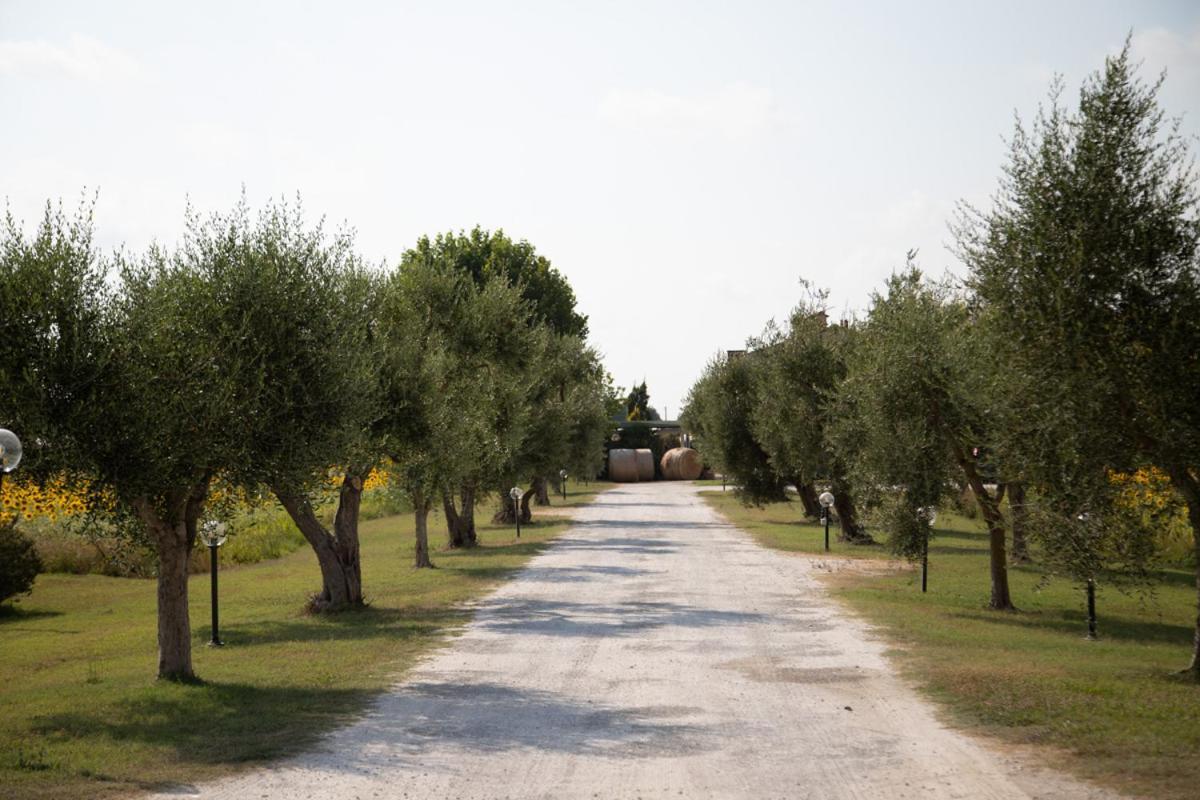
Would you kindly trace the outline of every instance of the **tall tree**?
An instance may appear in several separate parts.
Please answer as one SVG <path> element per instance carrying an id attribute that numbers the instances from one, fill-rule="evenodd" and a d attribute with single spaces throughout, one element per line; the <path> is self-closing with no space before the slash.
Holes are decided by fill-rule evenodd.
<path id="1" fill-rule="evenodd" d="M 469 232 L 450 232 L 436 235 L 433 239 L 422 237 L 405 255 L 405 259 L 440 263 L 466 275 L 480 288 L 491 280 L 502 279 L 510 285 L 518 287 L 522 298 L 530 304 L 529 320 L 534 324 L 544 324 L 557 333 L 587 338 L 588 318 L 577 311 L 575 294 L 565 277 L 527 241 L 514 241 L 501 230 L 488 231 L 477 226 Z"/>
<path id="2" fill-rule="evenodd" d="M 481 289 L 462 274 L 434 260 L 407 257 L 399 270 L 388 278 L 381 307 L 379 331 L 386 343 L 382 367 L 384 390 L 383 444 L 392 460 L 398 481 L 409 491 L 414 507 L 417 535 L 415 566 L 432 567 L 426 522 L 433 501 L 452 487 L 489 485 L 516 448 L 530 407 L 522 401 L 519 370 L 503 368 L 528 357 L 525 337 L 528 306 L 517 290 L 502 279 L 489 280 Z"/>
<path id="3" fill-rule="evenodd" d="M 233 379 L 220 369 L 216 343 L 207 335 L 206 323 L 217 311 L 194 262 L 154 247 L 140 260 L 117 256 L 115 294 L 109 298 L 106 266 L 91 245 L 90 213 L 82 213 L 72 222 L 50 211 L 32 242 L 26 242 L 11 221 L 5 234 L 3 279 L 5 304 L 15 297 L 29 304 L 23 318 L 28 328 L 5 353 L 4 380 L 23 382 L 29 391 L 9 401 L 24 408 L 15 417 L 42 430 L 23 431 L 32 445 L 29 465 L 33 470 L 62 469 L 88 486 L 94 510 L 115 515 L 115 530 L 150 541 L 157 554 L 159 678 L 194 680 L 188 607 L 188 561 L 211 479 L 245 456 L 228 423 L 240 415 Z M 14 296 L 13 287 L 29 290 L 31 280 L 45 280 L 44 289 Z M 29 359 L 43 356 L 50 359 L 40 366 Z"/>
<path id="4" fill-rule="evenodd" d="M 756 368 L 759 387 L 751 422 L 756 437 L 768 454 L 777 473 L 789 477 L 810 517 L 820 514 L 814 482 L 821 477 L 828 480 L 833 495 L 843 541 L 866 544 L 873 541 L 860 524 L 845 460 L 840 451 L 830 445 L 828 435 L 837 387 L 846 375 L 845 354 L 854 329 L 847 326 L 827 326 L 824 292 L 814 291 L 792 311 L 787 329 L 781 330 L 770 324 L 759 339 L 753 341 L 750 356 Z"/>
<path id="5" fill-rule="evenodd" d="M 358 513 L 364 480 L 381 455 L 371 428 L 380 415 L 377 337 L 372 335 L 376 279 L 359 263 L 350 234 L 326 235 L 321 224 L 307 225 L 299 203 L 270 203 L 252 220 L 244 198 L 230 214 L 201 218 L 191 214 L 184 250 L 211 296 L 214 313 L 206 319 L 207 337 L 216 344 L 223 373 L 231 378 L 238 407 L 247 411 L 227 423 L 245 445 L 245 457 L 222 477 L 255 491 L 263 487 L 274 493 L 314 551 L 321 573 L 321 589 L 310 602 L 314 610 L 336 610 L 364 604 L 358 536 Z M 328 498 L 330 474 L 341 474 L 332 529 L 324 525 L 315 506 Z"/>
<path id="6" fill-rule="evenodd" d="M 956 235 L 980 306 L 1001 333 L 1009 383 L 1037 389 L 1009 396 L 1025 426 L 1010 431 L 1005 445 L 1052 507 L 1068 519 L 1091 518 L 1112 505 L 1108 473 L 1148 462 L 1164 470 L 1187 505 L 1197 553 L 1198 610 L 1190 673 L 1200 681 L 1200 408 L 1200 202 L 1188 143 L 1157 103 L 1161 79 L 1149 85 L 1137 76 L 1127 44 L 1082 85 L 1076 110 L 1068 110 L 1061 101 L 1061 80 L 1054 83 L 1048 104 L 1028 130 L 1018 121 L 1001 185 L 989 210 L 963 208 Z M 1085 560 L 1093 555 L 1083 548 L 1070 548 Z"/>
<path id="7" fill-rule="evenodd" d="M 851 455 L 851 470 L 858 485 L 877 493 L 894 486 L 901 487 L 899 500 L 890 503 L 894 549 L 909 556 L 917 554 L 925 545 L 929 531 L 919 510 L 938 505 L 954 472 L 958 472 L 973 491 L 989 530 L 991 609 L 1013 608 L 1007 578 L 1006 533 L 997 495 L 987 487 L 977 461 L 978 448 L 988 443 L 991 432 L 987 398 L 978 391 L 980 356 L 965 305 L 923 281 L 920 272 L 910 265 L 908 270 L 889 279 L 886 295 L 874 295 L 869 317 L 848 357 L 848 375 L 841 385 L 840 402 L 832 437 L 840 450 Z"/>
<path id="8" fill-rule="evenodd" d="M 566 278 L 527 241 L 514 241 L 499 230 L 490 232 L 476 226 L 471 232 L 445 233 L 432 238 L 423 237 L 401 258 L 403 263 L 437 264 L 450 272 L 464 276 L 479 289 L 496 282 L 514 287 L 529 309 L 523 317 L 526 328 L 543 328 L 556 335 L 586 338 L 588 319 L 577 311 L 575 295 Z M 440 490 L 452 544 L 469 544 L 474 542 L 474 505 L 482 486 L 510 480 L 520 475 L 497 475 L 488 483 L 483 476 L 469 477 L 461 486 L 445 486 Z M 525 382 L 532 386 L 537 375 L 536 352 L 546 352 L 543 336 L 526 336 L 526 352 L 509 351 L 506 363 L 496 365 L 510 379 L 526 372 Z M 501 424 L 508 424 L 508 429 L 496 432 L 501 439 L 520 434 L 509 419 L 497 418 Z M 546 474 L 532 476 L 535 487 L 545 487 Z M 505 490 L 501 495 L 502 510 L 507 508 L 508 498 Z"/>
<path id="9" fill-rule="evenodd" d="M 769 455 L 754 434 L 752 423 L 755 408 L 758 403 L 758 385 L 755 378 L 755 368 L 745 354 L 725 354 L 710 361 L 704 372 L 691 389 L 682 416 L 684 425 L 695 434 L 707 459 L 723 472 L 737 480 L 737 494 L 748 504 L 786 500 L 785 479 L 774 469 Z"/>

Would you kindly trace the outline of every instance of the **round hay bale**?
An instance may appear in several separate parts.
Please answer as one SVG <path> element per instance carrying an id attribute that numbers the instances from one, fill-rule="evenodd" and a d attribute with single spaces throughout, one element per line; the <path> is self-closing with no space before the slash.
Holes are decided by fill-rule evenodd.
<path id="1" fill-rule="evenodd" d="M 637 460 L 634 449 L 610 449 L 608 456 L 608 471 L 609 479 L 615 482 L 636 482 L 640 479 Z"/>
<path id="2" fill-rule="evenodd" d="M 697 451 L 691 448 L 683 447 L 679 447 L 666 451 L 661 460 L 661 468 L 664 478 L 668 480 L 694 480 L 700 477 L 703 467 L 702 459 Z"/>
<path id="3" fill-rule="evenodd" d="M 653 481 L 655 478 L 655 466 L 653 452 L 649 449 L 635 449 L 638 478 L 641 481 Z"/>

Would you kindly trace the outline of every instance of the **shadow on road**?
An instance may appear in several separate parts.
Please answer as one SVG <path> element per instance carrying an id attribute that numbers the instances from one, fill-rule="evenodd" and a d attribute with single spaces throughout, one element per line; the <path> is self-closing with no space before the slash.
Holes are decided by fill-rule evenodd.
<path id="1" fill-rule="evenodd" d="M 707 628 L 725 625 L 746 625 L 764 621 L 766 617 L 760 613 L 727 611 L 669 602 L 636 601 L 600 604 L 544 599 L 515 599 L 501 602 L 483 609 L 477 618 L 477 624 L 489 630 L 508 633 L 579 637 L 628 635 L 635 632 L 666 627 Z"/>

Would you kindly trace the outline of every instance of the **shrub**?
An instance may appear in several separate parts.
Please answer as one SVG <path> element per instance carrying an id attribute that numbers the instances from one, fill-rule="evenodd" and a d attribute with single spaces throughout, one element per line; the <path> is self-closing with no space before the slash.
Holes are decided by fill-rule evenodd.
<path id="1" fill-rule="evenodd" d="M 42 563 L 36 551 L 32 540 L 25 536 L 12 524 L 0 526 L 0 602 L 6 601 L 12 597 L 30 592 L 36 576 L 42 571 Z"/>

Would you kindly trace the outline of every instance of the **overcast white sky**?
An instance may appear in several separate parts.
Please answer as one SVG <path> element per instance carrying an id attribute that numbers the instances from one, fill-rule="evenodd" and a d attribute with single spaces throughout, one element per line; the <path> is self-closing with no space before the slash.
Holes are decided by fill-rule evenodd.
<path id="1" fill-rule="evenodd" d="M 63 2 L 0 0 L 0 195 L 31 225 L 47 197 L 77 198 L 82 187 L 100 188 L 98 223 L 103 244 L 135 247 L 179 238 L 186 197 L 201 210 L 228 209 L 244 185 L 251 201 L 300 191 L 310 212 L 353 224 L 364 256 L 391 262 L 421 234 L 484 225 L 530 241 L 570 278 L 613 378 L 623 386 L 646 377 L 654 404 L 674 417 L 693 380 L 713 352 L 740 344 L 797 302 L 801 276 L 830 289 L 834 312 L 859 308 L 914 246 L 930 273 L 956 269 L 945 225 L 956 199 L 984 202 L 995 186 L 1014 112 L 1031 115 L 1056 71 L 1065 75 L 1070 94 L 1130 32 L 1148 73 L 1169 69 L 1162 101 L 1193 136 L 1200 128 L 1200 2 L 702 3 L 698 2 L 286 3 Z"/>

